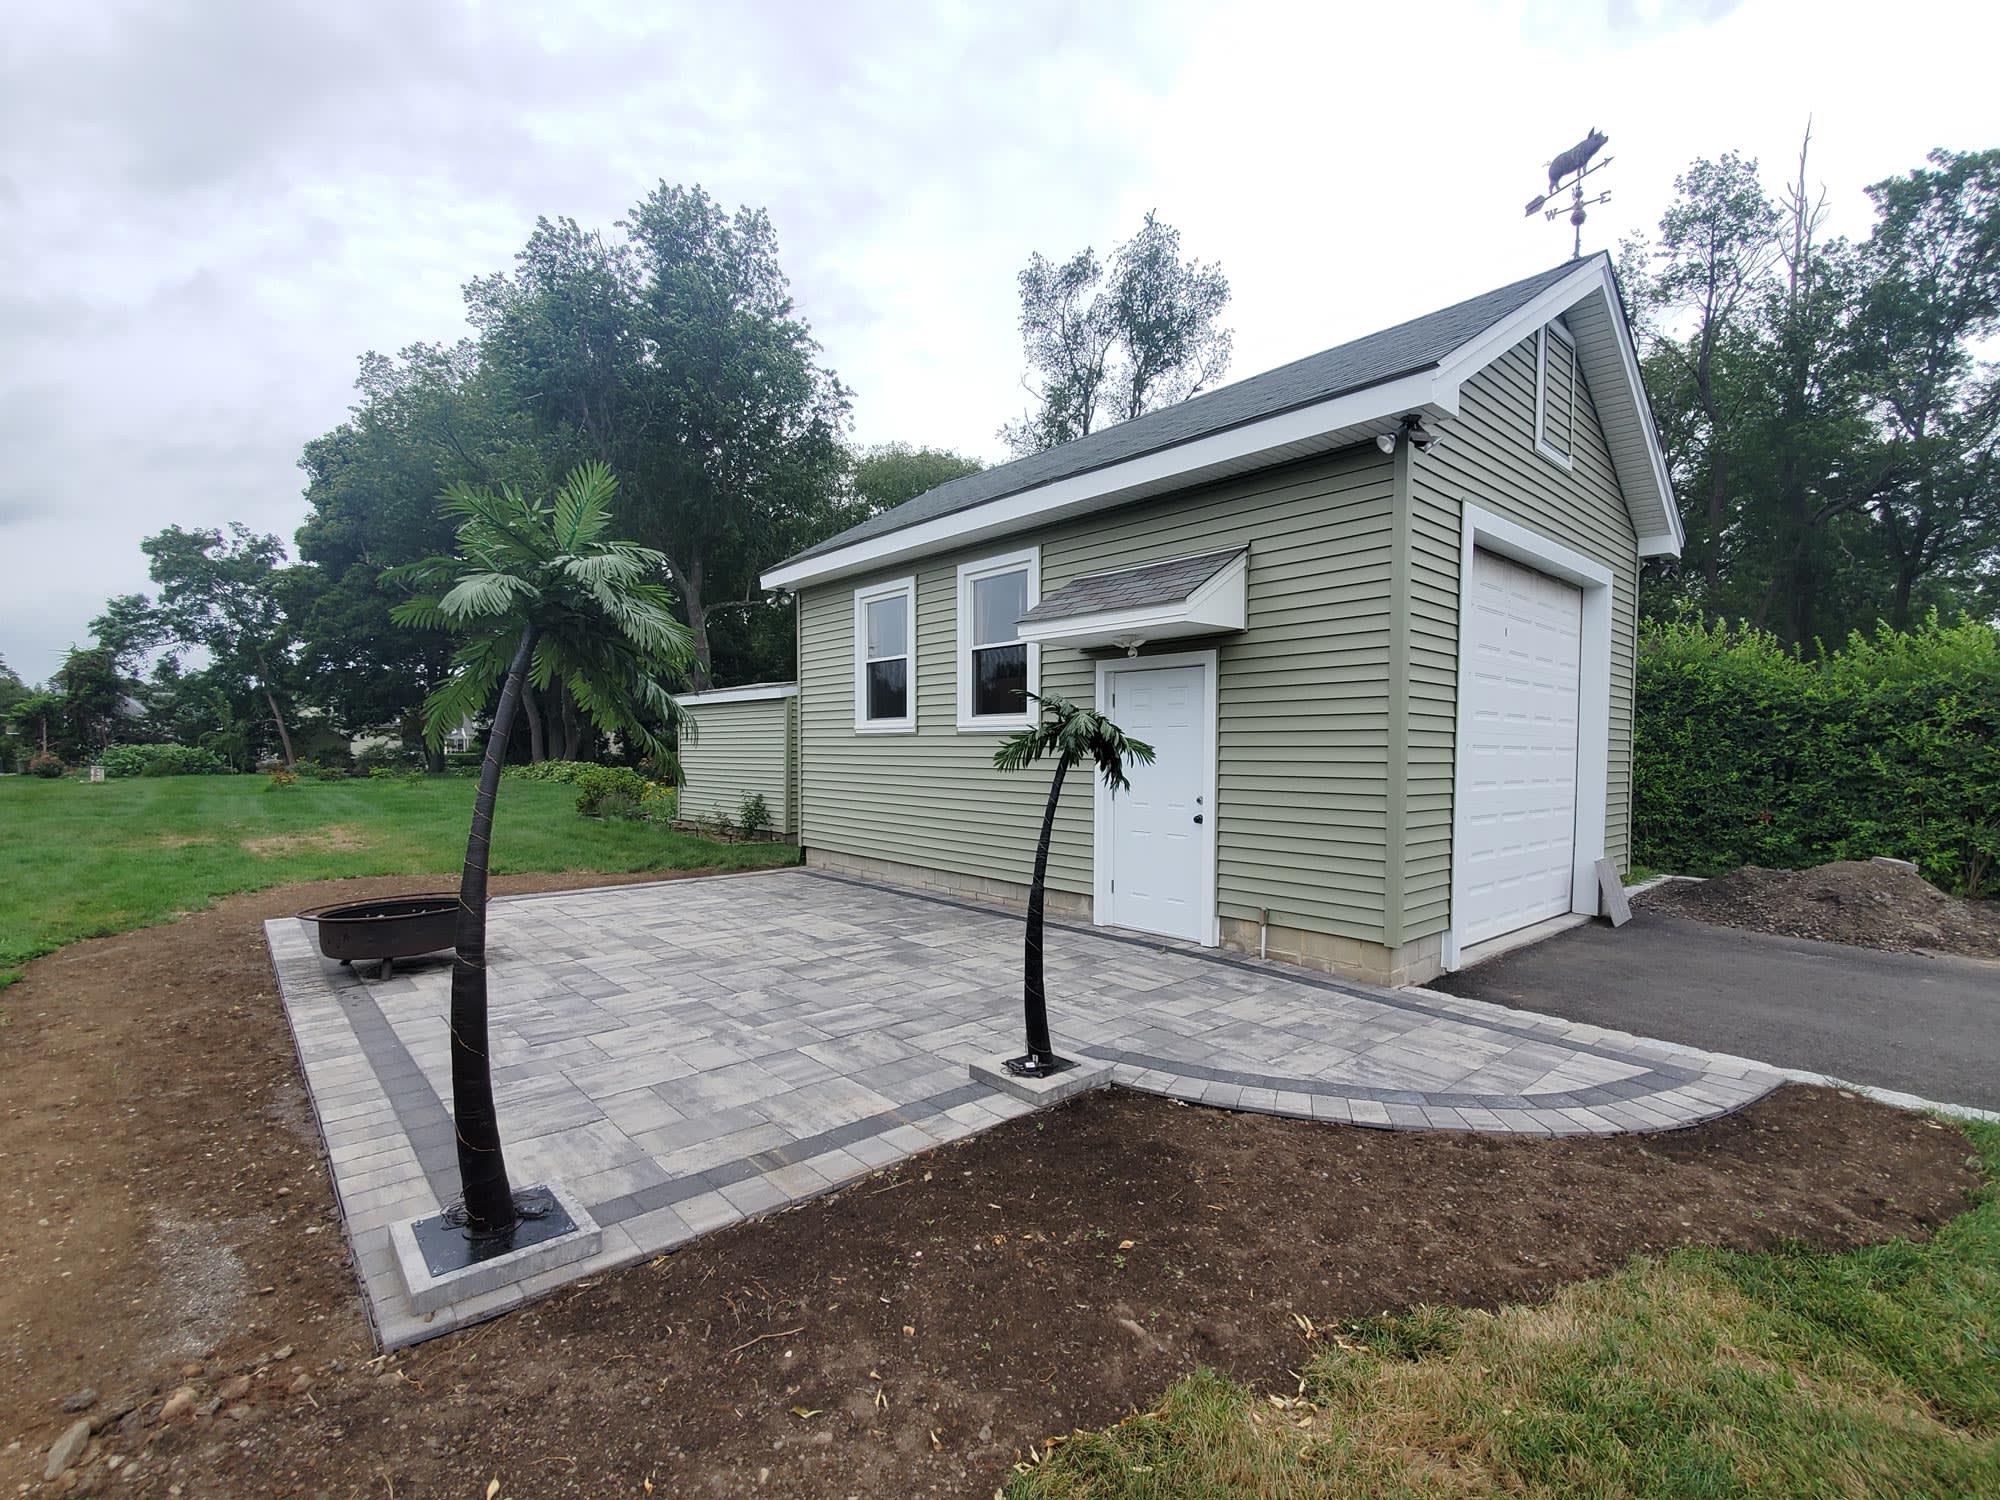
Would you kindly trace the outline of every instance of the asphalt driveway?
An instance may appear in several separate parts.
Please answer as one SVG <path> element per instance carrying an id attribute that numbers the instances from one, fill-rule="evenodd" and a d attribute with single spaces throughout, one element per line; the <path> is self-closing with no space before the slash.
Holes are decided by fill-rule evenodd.
<path id="1" fill-rule="evenodd" d="M 1446 992 L 1915 1094 L 1941 1102 L 2000 1110 L 2000 963 L 1906 954 L 1743 932 L 1641 910 L 1624 929 L 1596 923 L 1442 978 L 1433 987 Z"/>

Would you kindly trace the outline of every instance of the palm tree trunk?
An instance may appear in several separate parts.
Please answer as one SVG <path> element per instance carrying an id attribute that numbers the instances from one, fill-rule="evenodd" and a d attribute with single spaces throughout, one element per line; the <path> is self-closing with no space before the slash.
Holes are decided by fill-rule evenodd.
<path id="1" fill-rule="evenodd" d="M 491 828 L 498 785 L 535 638 L 535 627 L 524 626 L 489 732 L 462 873 L 450 1007 L 450 1051 L 456 1143 L 467 1227 L 476 1237 L 507 1234 L 517 1221 L 493 1101 L 488 1044 L 488 1007 L 485 935 Z"/>
<path id="2" fill-rule="evenodd" d="M 1048 1027 L 1044 974 L 1044 918 L 1046 873 L 1052 837 L 1053 825 L 1069 762 L 1068 756 L 1058 760 L 1049 793 L 1036 854 L 1026 922 L 1024 969 L 1024 1006 L 1027 1056 L 1032 1059 L 1038 1072 L 1052 1071 L 1056 1060 Z"/>

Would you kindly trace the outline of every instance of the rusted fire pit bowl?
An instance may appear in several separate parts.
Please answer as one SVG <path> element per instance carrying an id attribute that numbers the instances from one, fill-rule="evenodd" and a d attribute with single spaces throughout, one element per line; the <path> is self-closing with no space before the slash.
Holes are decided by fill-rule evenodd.
<path id="1" fill-rule="evenodd" d="M 457 895 L 432 893 L 335 904 L 301 911 L 297 916 L 315 925 L 321 953 L 346 965 L 359 960 L 380 960 L 386 976 L 394 960 L 454 948 L 459 901 Z"/>

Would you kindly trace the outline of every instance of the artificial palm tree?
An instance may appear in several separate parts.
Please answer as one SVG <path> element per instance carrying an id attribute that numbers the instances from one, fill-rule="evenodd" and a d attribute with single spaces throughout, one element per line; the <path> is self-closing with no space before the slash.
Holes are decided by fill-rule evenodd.
<path id="1" fill-rule="evenodd" d="M 1036 722 L 1005 740 L 994 753 L 994 765 L 1003 772 L 1024 769 L 1049 753 L 1057 758 L 1042 821 L 1030 892 L 1025 935 L 1024 1005 L 1026 1054 L 1005 1063 L 1008 1070 L 1020 1076 L 1046 1076 L 1072 1065 L 1054 1054 L 1047 1019 L 1043 950 L 1046 873 L 1055 816 L 1065 778 L 1071 767 L 1089 760 L 1113 793 L 1128 789 L 1127 764 L 1148 765 L 1155 759 L 1151 745 L 1129 739 L 1115 723 L 1093 710 L 1082 708 L 1057 695 L 1026 695 L 1038 706 Z"/>
<path id="2" fill-rule="evenodd" d="M 459 518 L 456 553 L 396 568 L 393 575 L 431 591 L 394 609 L 399 624 L 452 630 L 466 637 L 455 656 L 453 675 L 425 701 L 427 736 L 433 744 L 486 708 L 499 684 L 463 865 L 450 1005 L 450 1050 L 456 1137 L 467 1229 L 477 1238 L 510 1235 L 519 1214 L 505 1169 L 490 1078 L 485 937 L 490 840 L 498 783 L 525 682 L 543 690 L 558 680 L 598 727 L 660 752 L 667 747 L 660 731 L 680 728 L 683 713 L 660 679 L 681 674 L 693 659 L 687 627 L 675 618 L 661 553 L 605 538 L 616 481 L 607 466 L 588 463 L 572 471 L 550 502 L 530 501 L 508 486 L 498 492 L 459 483 L 444 492 L 443 511 Z"/>

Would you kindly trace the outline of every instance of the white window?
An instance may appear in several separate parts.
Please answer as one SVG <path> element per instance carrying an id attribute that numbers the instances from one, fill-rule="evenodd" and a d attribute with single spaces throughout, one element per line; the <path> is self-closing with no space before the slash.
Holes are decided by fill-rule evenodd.
<path id="1" fill-rule="evenodd" d="M 855 726 L 858 732 L 904 732 L 916 729 L 915 579 L 906 578 L 855 590 Z"/>
<path id="2" fill-rule="evenodd" d="M 1039 549 L 1030 549 L 962 565 L 958 570 L 958 728 L 965 730 L 1019 727 L 1033 722 L 1035 712 L 1026 694 L 1038 691 L 1039 646 L 1019 640 L 1018 620 L 1039 601 Z"/>
<path id="3" fill-rule="evenodd" d="M 1536 443 L 1540 453 L 1566 468 L 1573 463 L 1577 368 L 1574 338 L 1559 320 L 1543 326 L 1538 337 L 1538 361 Z"/>

